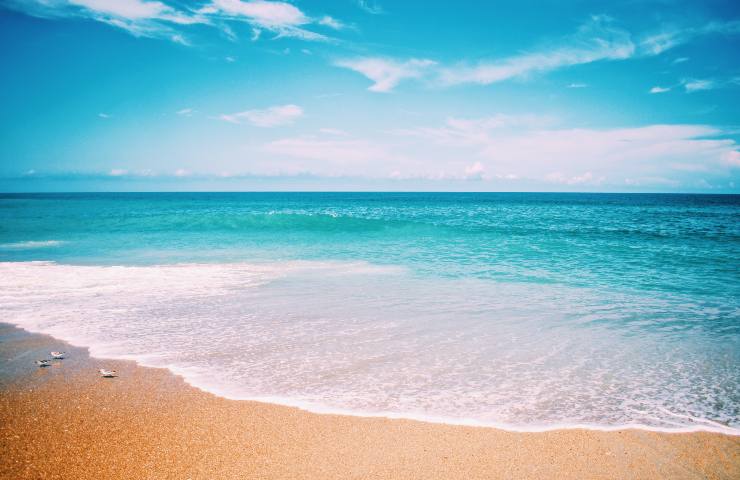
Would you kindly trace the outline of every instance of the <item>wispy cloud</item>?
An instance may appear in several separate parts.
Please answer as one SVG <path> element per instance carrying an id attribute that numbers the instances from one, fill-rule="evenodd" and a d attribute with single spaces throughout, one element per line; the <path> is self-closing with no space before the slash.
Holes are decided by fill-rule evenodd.
<path id="1" fill-rule="evenodd" d="M 111 115 L 106 113 L 100 112 L 99 114 L 98 112 L 98 117 L 104 119 L 108 119 L 112 116 Z"/>
<path id="2" fill-rule="evenodd" d="M 714 89 L 718 85 L 715 81 L 707 79 L 684 79 L 682 82 L 686 92 L 689 93 L 706 90 Z"/>
<path id="3" fill-rule="evenodd" d="M 665 93 L 671 90 L 671 88 L 669 87 L 653 86 L 649 91 L 649 93 L 654 94 Z"/>
<path id="4" fill-rule="evenodd" d="M 221 114 L 218 119 L 232 123 L 239 124 L 245 122 L 258 127 L 268 128 L 291 124 L 297 119 L 304 115 L 301 107 L 291 104 L 274 106 L 262 110 L 256 109 L 230 114 Z"/>
<path id="5" fill-rule="evenodd" d="M 366 12 L 370 14 L 377 15 L 385 13 L 384 9 L 377 2 L 370 0 L 356 0 L 357 5 Z"/>
<path id="6" fill-rule="evenodd" d="M 592 172 L 583 172 L 585 173 L 569 176 L 559 172 L 552 172 L 544 176 L 544 180 L 549 183 L 573 186 L 582 185 L 601 185 L 606 180 L 606 176 L 595 177 Z"/>
<path id="7" fill-rule="evenodd" d="M 681 80 L 680 85 L 682 85 L 687 93 L 727 88 L 735 88 L 740 86 L 740 76 L 736 77 L 731 77 L 704 79 L 685 78 Z"/>
<path id="8" fill-rule="evenodd" d="M 375 82 L 369 89 L 376 92 L 389 92 L 404 80 L 425 78 L 439 86 L 450 86 L 464 84 L 488 85 L 508 80 L 525 78 L 564 68 L 602 61 L 620 61 L 632 58 L 658 55 L 699 35 L 740 33 L 740 22 L 712 22 L 700 27 L 683 29 L 667 29 L 644 36 L 637 44 L 633 40 L 633 35 L 627 30 L 616 25 L 614 20 L 604 15 L 594 15 L 573 34 L 562 38 L 538 49 L 534 49 L 516 56 L 471 64 L 463 61 L 455 65 L 439 65 L 431 60 L 402 60 L 378 57 L 363 57 L 338 61 L 335 65 L 351 69 L 364 75 Z M 586 83 L 571 83 L 568 88 L 586 88 Z M 688 60 L 683 56 L 673 62 L 678 63 Z"/>
<path id="9" fill-rule="evenodd" d="M 252 40 L 257 40 L 263 30 L 274 32 L 280 37 L 291 37 L 315 41 L 325 41 L 330 39 L 326 36 L 306 29 L 307 25 L 314 24 L 340 29 L 344 26 L 340 21 L 327 15 L 317 18 L 310 17 L 297 7 L 291 3 L 275 1 L 212 0 L 198 11 L 202 15 L 233 21 L 242 21 L 252 25 Z"/>
<path id="10" fill-rule="evenodd" d="M 723 153 L 721 158 L 724 163 L 732 167 L 740 168 L 740 151 L 736 150 L 732 150 Z"/>
<path id="11" fill-rule="evenodd" d="M 372 140 L 325 132 L 315 135 L 301 135 L 269 141 L 253 150 L 248 172 L 216 170 L 208 172 L 189 171 L 189 166 L 158 171 L 144 170 L 118 165 L 113 169 L 95 173 L 27 172 L 24 179 L 99 179 L 112 182 L 166 181 L 176 182 L 249 178 L 293 178 L 356 179 L 360 182 L 375 179 L 442 182 L 489 182 L 472 188 L 489 188 L 493 185 L 515 188 L 551 185 L 557 189 L 708 188 L 709 182 L 723 185 L 740 170 L 740 146 L 721 128 L 703 125 L 652 125 L 628 128 L 588 129 L 555 127 L 549 119 L 531 115 L 496 115 L 485 118 L 451 118 L 442 127 L 419 127 L 395 134 L 392 141 Z M 417 146 L 409 156 L 408 142 L 415 142 Z"/>
<path id="12" fill-rule="evenodd" d="M 7 6 L 31 15 L 48 18 L 82 17 L 98 21 L 123 29 L 136 36 L 168 39 L 174 42 L 189 45 L 190 41 L 181 27 L 189 25 L 204 24 L 220 29 L 227 38 L 234 40 L 236 35 L 226 22 L 245 22 L 253 26 L 253 40 L 258 39 L 262 30 L 276 33 L 278 37 L 292 37 L 307 40 L 328 40 L 327 36 L 305 29 L 311 24 L 340 29 L 344 27 L 343 22 L 326 15 L 316 18 L 311 17 L 292 4 L 288 2 L 260 0 L 212 0 L 196 10 L 183 7 L 181 3 L 167 2 L 155 0 L 6 0 Z"/>
<path id="13" fill-rule="evenodd" d="M 661 86 L 655 86 L 650 89 L 648 93 L 655 94 L 664 93 L 674 89 L 683 88 L 685 93 L 691 93 L 718 89 L 723 88 L 730 88 L 740 86 L 740 77 L 733 77 L 731 78 L 715 78 L 707 79 L 685 78 L 670 86 L 663 87 Z"/>
<path id="14" fill-rule="evenodd" d="M 285 27 L 295 27 L 309 23 L 310 19 L 299 9 L 290 3 L 265 1 L 218 0 L 213 0 L 198 11 L 202 14 L 215 14 L 219 13 L 237 18 L 244 18 L 257 25 L 270 29 L 277 29 Z"/>
<path id="15" fill-rule="evenodd" d="M 630 128 L 594 129 L 556 128 L 554 119 L 532 115 L 496 115 L 485 118 L 450 118 L 442 127 L 421 127 L 394 131 L 396 141 L 371 141 L 350 136 L 304 135 L 271 141 L 263 145 L 260 152 L 270 155 L 253 167 L 262 174 L 307 174 L 321 176 L 350 176 L 404 180 L 499 182 L 533 182 L 540 185 L 548 184 L 571 188 L 625 188 L 657 186 L 689 186 L 705 178 L 725 178 L 730 170 L 740 168 L 738 145 L 719 128 L 702 125 L 652 125 Z"/>
<path id="16" fill-rule="evenodd" d="M 498 114 L 487 117 L 470 119 L 451 117 L 447 119 L 445 125 L 438 127 L 418 127 L 406 129 L 399 129 L 389 132 L 395 135 L 409 137 L 416 137 L 432 141 L 440 145 L 452 147 L 462 147 L 489 144 L 493 132 L 528 130 L 543 128 L 554 125 L 558 121 L 553 117 L 538 115 L 516 115 Z"/>
<path id="17" fill-rule="evenodd" d="M 376 92 L 389 92 L 404 80 L 425 77 L 434 77 L 433 82 L 443 86 L 449 86 L 469 83 L 485 85 L 516 78 L 520 78 L 561 68 L 604 60 L 623 60 L 634 55 L 635 47 L 630 38 L 629 32 L 614 26 L 612 20 L 605 16 L 593 16 L 590 20 L 580 27 L 576 33 L 557 42 L 558 46 L 550 46 L 524 54 L 495 61 L 487 61 L 472 65 L 461 63 L 454 66 L 443 67 L 431 60 L 410 59 L 405 61 L 375 57 L 365 57 L 341 60 L 336 65 L 357 71 L 375 82 L 369 89 Z M 570 88 L 586 87 L 581 83 L 573 83 Z"/>
<path id="18" fill-rule="evenodd" d="M 485 168 L 480 161 L 477 161 L 472 164 L 464 168 L 464 177 L 467 179 L 474 179 L 479 180 L 483 178 L 485 172 Z"/>
<path id="19" fill-rule="evenodd" d="M 400 61 L 383 58 L 366 58 L 348 59 L 338 61 L 334 64 L 360 73 L 375 83 L 367 89 L 374 92 L 391 92 L 402 80 L 421 77 L 429 67 L 436 65 L 436 62 L 426 59 L 412 59 L 404 61 Z"/>
<path id="20" fill-rule="evenodd" d="M 391 156 L 383 146 L 365 140 L 353 139 L 324 138 L 307 135 L 298 137 L 281 139 L 267 143 L 262 149 L 266 152 L 300 158 L 336 163 L 351 163 L 386 159 Z"/>
<path id="21" fill-rule="evenodd" d="M 450 148 L 458 156 L 477 159 L 482 165 L 474 169 L 485 178 L 508 175 L 566 185 L 597 185 L 603 182 L 620 183 L 628 179 L 645 182 L 650 178 L 665 177 L 678 181 L 687 180 L 686 173 L 700 171 L 720 175 L 729 168 L 737 168 L 736 160 L 740 159 L 738 144 L 721 129 L 703 125 L 651 125 L 642 127 L 602 129 L 554 128 L 546 119 L 505 115 L 476 119 L 450 118 L 442 127 L 420 127 L 391 132 L 401 137 L 422 138 L 422 145 L 435 144 L 426 158 L 428 164 L 434 164 L 435 156 L 445 159 L 444 147 Z"/>
<path id="22" fill-rule="evenodd" d="M 636 49 L 628 32 L 614 26 L 610 18 L 603 16 L 594 16 L 573 35 L 558 41 L 559 46 L 550 47 L 497 61 L 483 62 L 473 66 L 463 64 L 441 70 L 441 82 L 445 85 L 454 85 L 468 83 L 486 85 L 514 78 L 521 78 L 536 73 L 546 72 L 565 67 L 590 63 L 603 60 L 620 60 L 632 57 Z"/>
<path id="23" fill-rule="evenodd" d="M 322 129 L 318 135 L 302 135 L 269 141 L 261 146 L 259 151 L 264 158 L 253 165 L 260 173 L 305 174 L 334 177 L 346 175 L 364 177 L 387 177 L 393 167 L 404 164 L 408 166 L 412 161 L 397 152 L 387 143 L 355 137 L 341 130 L 331 129 Z"/>
<path id="24" fill-rule="evenodd" d="M 184 116 L 188 117 L 192 116 L 195 111 L 194 109 L 190 108 L 184 108 L 182 109 L 175 112 L 175 113 L 180 116 Z"/>
<path id="25" fill-rule="evenodd" d="M 652 34 L 644 38 L 640 43 L 641 50 L 648 55 L 658 55 L 686 41 L 686 37 L 683 36 L 680 31 L 676 30 Z"/>
<path id="26" fill-rule="evenodd" d="M 207 19 L 188 11 L 179 9 L 159 1 L 149 0 L 118 0 L 114 1 L 102 0 L 9 0 L 6 5 L 30 15 L 46 18 L 67 18 L 71 17 L 86 18 L 105 23 L 115 27 L 123 29 L 135 36 L 168 39 L 177 43 L 188 44 L 188 40 L 176 27 L 201 23 L 208 23 Z"/>
<path id="27" fill-rule="evenodd" d="M 322 17 L 316 22 L 320 25 L 326 26 L 332 28 L 336 30 L 340 30 L 347 27 L 346 25 L 331 16 L 326 15 Z"/>
<path id="28" fill-rule="evenodd" d="M 198 23 L 203 20 L 179 11 L 159 1 L 145 0 L 118 0 L 114 1 L 104 0 L 69 0 L 69 4 L 79 6 L 84 8 L 99 15 L 106 15 L 133 20 L 140 20 L 144 19 L 155 20 L 166 20 L 174 23 L 185 24 Z M 44 2 L 48 4 L 51 2 Z"/>
<path id="29" fill-rule="evenodd" d="M 733 35 L 740 34 L 740 21 L 735 20 L 731 21 L 714 21 L 700 26 L 688 27 L 664 26 L 659 32 L 649 34 L 643 37 L 639 44 L 639 49 L 641 54 L 650 55 L 657 55 L 681 45 L 688 43 L 695 38 L 700 36 L 716 34 L 723 35 Z M 674 63 L 680 63 L 689 59 L 685 57 L 681 57 L 674 60 Z"/>

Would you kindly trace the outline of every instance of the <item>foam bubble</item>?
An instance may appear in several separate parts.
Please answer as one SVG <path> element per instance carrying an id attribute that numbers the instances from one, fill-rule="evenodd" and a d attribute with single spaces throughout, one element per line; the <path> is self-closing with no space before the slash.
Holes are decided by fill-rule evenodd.
<path id="1" fill-rule="evenodd" d="M 229 398 L 259 400 L 292 405 L 318 412 L 397 417 L 533 431 L 562 427 L 615 429 L 639 426 L 656 430 L 737 432 L 738 379 L 735 372 L 740 351 L 736 337 L 718 338 L 713 331 L 694 330 L 688 338 L 678 317 L 665 318 L 666 312 L 691 319 L 700 316 L 707 306 L 678 297 L 644 297 L 621 292 L 536 284 L 502 283 L 485 280 L 427 278 L 398 267 L 356 262 L 321 261 L 258 263 L 181 264 L 152 266 L 75 266 L 44 262 L 0 262 L 0 305 L 6 321 L 89 348 L 94 356 L 137 360 L 144 365 L 169 368 L 195 386 Z"/>

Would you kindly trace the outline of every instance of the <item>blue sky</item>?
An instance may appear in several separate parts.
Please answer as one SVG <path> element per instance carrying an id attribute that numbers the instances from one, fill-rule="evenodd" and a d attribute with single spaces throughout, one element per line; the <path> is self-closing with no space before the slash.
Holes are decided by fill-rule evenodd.
<path id="1" fill-rule="evenodd" d="M 145 190 L 337 190 L 668 191 L 740 193 L 740 5 L 735 1 L 555 1 L 479 2 L 351 0 L 278 2 L 227 0 L 0 0 L 0 60 L 0 191 Z"/>

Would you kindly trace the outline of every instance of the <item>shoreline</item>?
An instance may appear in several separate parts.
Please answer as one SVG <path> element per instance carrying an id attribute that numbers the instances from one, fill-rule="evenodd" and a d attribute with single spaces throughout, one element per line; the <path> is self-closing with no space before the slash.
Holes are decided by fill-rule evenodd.
<path id="1" fill-rule="evenodd" d="M 0 478 L 237 478 L 541 478 L 547 476 L 606 478 L 737 478 L 740 474 L 740 437 L 709 432 L 665 433 L 633 429 L 610 431 L 575 429 L 528 433 L 506 431 L 490 427 L 460 426 L 412 420 L 311 413 L 297 408 L 246 400 L 229 400 L 197 389 L 166 369 L 141 366 L 130 360 L 106 360 L 89 357 L 86 349 L 68 346 L 69 358 L 42 369 L 34 365 L 35 356 L 66 344 L 47 335 L 32 333 L 7 324 L 0 324 L 0 352 L 4 366 L 0 374 L 0 448 L 6 454 L 0 461 Z M 96 374 L 100 367 L 119 369 L 120 377 L 106 380 Z"/>
<path id="2" fill-rule="evenodd" d="M 536 432 L 582 428 L 604 431 L 631 429 L 676 433 L 702 431 L 740 435 L 735 397 L 737 353 L 732 342 L 718 342 L 715 336 L 684 336 L 677 345 L 663 343 L 659 322 L 644 328 L 649 335 L 632 335 L 629 321 L 619 342 L 608 341 L 613 327 L 602 322 L 598 309 L 611 308 L 608 292 L 549 290 L 537 301 L 576 294 L 579 302 L 597 302 L 585 309 L 588 328 L 577 327 L 582 322 L 560 312 L 538 326 L 539 304 L 520 311 L 513 300 L 487 306 L 505 313 L 503 322 L 483 322 L 463 314 L 470 327 L 459 330 L 463 342 L 450 342 L 443 332 L 452 325 L 446 320 L 433 328 L 422 327 L 413 314 L 403 315 L 400 322 L 373 319 L 372 310 L 364 307 L 357 312 L 339 295 L 318 298 L 310 292 L 321 279 L 301 277 L 306 272 L 331 267 L 330 284 L 345 293 L 362 292 L 366 285 L 383 285 L 386 278 L 359 279 L 356 285 L 334 275 L 337 265 L 364 273 L 372 265 L 362 261 L 288 261 L 272 262 L 123 264 L 82 266 L 55 262 L 0 262 L 7 279 L 8 322 L 89 349 L 90 354 L 102 358 L 132 360 L 143 366 L 168 369 L 195 387 L 232 400 L 251 400 L 298 407 L 312 412 L 369 417 L 404 418 L 443 424 L 490 427 L 516 432 Z M 220 337 L 221 333 L 242 324 L 240 308 L 257 315 L 252 327 L 260 333 Z M 318 319 L 332 326 L 317 338 L 322 347 L 333 349 L 328 355 L 319 355 L 307 339 L 311 338 L 311 322 Z M 417 293 L 396 297 L 397 305 L 414 304 L 422 318 L 435 313 Z M 286 320 L 303 301 L 302 294 L 313 298 L 303 320 L 293 325 Z M 195 292 L 225 311 L 212 319 L 199 301 L 188 300 Z M 524 284 L 505 282 L 505 296 L 532 295 L 532 289 Z M 171 303 L 176 312 L 152 316 L 157 309 L 182 295 L 183 301 Z M 408 288 L 434 287 L 441 294 L 450 284 L 434 282 Z M 335 314 L 322 313 L 323 303 L 339 301 Z M 417 342 L 425 346 L 441 345 L 440 353 L 425 347 L 408 356 Z M 458 291 L 450 297 L 456 309 L 464 305 Z M 289 279 L 293 267 L 298 268 L 300 283 L 276 278 Z M 392 333 L 419 330 L 424 339 Z M 380 336 L 363 336 L 362 328 L 379 329 Z M 223 338 L 225 346 L 212 349 L 212 338 Z M 82 289 L 58 289 L 59 285 L 79 283 Z M 641 301 L 620 292 L 619 302 Z M 163 327 L 179 314 L 188 320 Z M 552 328 L 562 329 L 562 337 L 544 334 Z M 367 298 L 383 299 L 382 288 Z M 342 326 L 342 318 L 353 318 L 351 327 Z M 199 335 L 189 336 L 194 321 Z M 537 335 L 527 335 L 528 328 L 537 328 Z M 171 342 L 170 335 L 180 335 L 181 341 Z M 398 277 L 403 285 L 410 279 Z"/>
<path id="3" fill-rule="evenodd" d="M 614 432 L 626 430 L 640 430 L 650 432 L 670 434 L 697 433 L 701 432 L 714 433 L 731 436 L 740 436 L 740 429 L 729 426 L 707 419 L 692 419 L 695 425 L 675 428 L 659 427 L 636 423 L 615 425 L 581 424 L 526 425 L 520 426 L 483 422 L 472 419 L 462 419 L 430 416 L 422 414 L 387 412 L 366 412 L 322 406 L 280 397 L 236 397 L 199 386 L 182 371 L 172 367 L 151 365 L 130 356 L 119 357 L 104 355 L 95 356 L 89 352 L 92 347 L 57 338 L 50 334 L 9 323 L 0 322 L 0 328 L 7 326 L 21 330 L 29 334 L 45 336 L 56 342 L 86 351 L 87 357 L 104 362 L 133 362 L 137 367 L 164 370 L 170 374 L 179 378 L 188 386 L 204 393 L 227 400 L 253 402 L 298 409 L 305 412 L 318 415 L 336 415 L 363 418 L 375 418 L 414 421 L 431 424 L 478 428 L 489 428 L 514 433 L 542 433 L 555 431 L 582 430 L 601 432 Z"/>

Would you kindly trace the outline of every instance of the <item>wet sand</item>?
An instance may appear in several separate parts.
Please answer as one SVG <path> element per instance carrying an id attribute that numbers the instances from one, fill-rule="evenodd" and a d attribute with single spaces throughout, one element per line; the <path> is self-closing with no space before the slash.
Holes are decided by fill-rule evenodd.
<path id="1" fill-rule="evenodd" d="M 167 370 L 141 367 L 132 362 L 91 359 L 85 349 L 75 348 L 47 336 L 28 333 L 0 323 L 0 479 L 60 478 L 69 479 L 209 479 L 213 478 L 266 479 L 342 479 L 533 478 L 613 478 L 740 479 L 740 437 L 705 432 L 672 434 L 633 430 L 607 432 L 588 430 L 563 430 L 538 433 L 517 433 L 494 429 L 443 425 L 407 420 L 312 414 L 295 408 L 248 401 L 226 400 L 193 388 Z M 38 368 L 33 361 L 59 348 L 69 352 L 69 357 L 46 368 Z M 98 377 L 97 368 L 116 368 L 120 376 L 111 380 Z"/>

